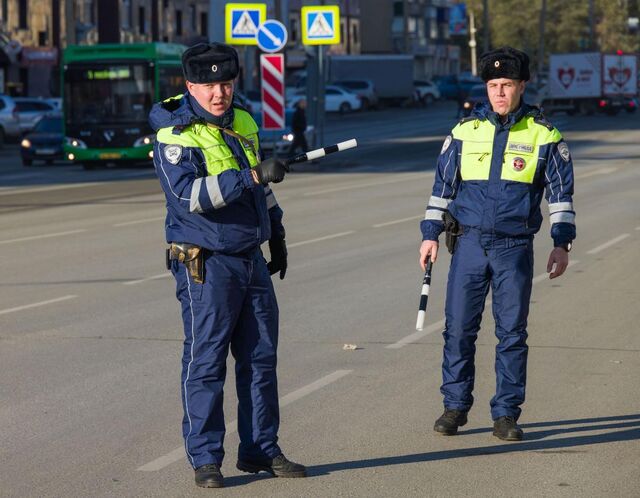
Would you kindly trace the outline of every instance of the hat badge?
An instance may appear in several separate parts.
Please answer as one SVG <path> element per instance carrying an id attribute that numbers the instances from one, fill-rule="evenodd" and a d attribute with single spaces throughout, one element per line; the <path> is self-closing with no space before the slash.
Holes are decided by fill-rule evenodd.
<path id="1" fill-rule="evenodd" d="M 218 68 L 217 65 L 213 64 L 211 68 L 214 73 L 217 72 Z"/>
<path id="2" fill-rule="evenodd" d="M 494 67 L 498 68 L 500 65 L 500 61 L 496 60 L 494 63 Z"/>
<path id="3" fill-rule="evenodd" d="M 525 168 L 526 164 L 526 163 L 524 159 L 520 157 L 516 157 L 513 161 L 513 169 L 516 171 L 521 171 Z"/>

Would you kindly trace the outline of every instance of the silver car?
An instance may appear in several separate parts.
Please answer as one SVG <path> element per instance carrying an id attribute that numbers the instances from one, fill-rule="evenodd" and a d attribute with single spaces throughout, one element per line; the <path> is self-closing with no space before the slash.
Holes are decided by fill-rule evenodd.
<path id="1" fill-rule="evenodd" d="M 0 147 L 5 141 L 5 139 L 16 139 L 33 129 L 39 120 L 46 114 L 56 110 L 52 104 L 38 98 L 20 97 L 12 97 L 5 95 L 0 95 Z"/>

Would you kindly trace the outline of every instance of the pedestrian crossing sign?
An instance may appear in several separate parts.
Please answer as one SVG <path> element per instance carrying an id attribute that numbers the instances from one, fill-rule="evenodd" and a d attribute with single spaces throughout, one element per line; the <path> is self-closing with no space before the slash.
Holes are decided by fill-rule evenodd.
<path id="1" fill-rule="evenodd" d="M 340 21 L 339 6 L 308 6 L 301 8 L 301 16 L 302 38 L 303 44 L 308 45 L 331 45 L 340 43 Z"/>
<path id="2" fill-rule="evenodd" d="M 266 20 L 266 4 L 259 4 L 255 3 L 251 4 L 229 3 L 225 6 L 225 41 L 227 44 L 242 45 L 257 45 L 257 35 L 259 27 Z"/>

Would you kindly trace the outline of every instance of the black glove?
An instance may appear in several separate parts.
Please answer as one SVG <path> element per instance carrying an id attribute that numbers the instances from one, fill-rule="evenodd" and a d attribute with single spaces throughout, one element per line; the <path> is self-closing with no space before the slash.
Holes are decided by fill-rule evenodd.
<path id="1" fill-rule="evenodd" d="M 289 171 L 287 165 L 282 161 L 275 158 L 270 158 L 260 163 L 253 168 L 260 184 L 267 184 L 271 182 L 278 183 L 284 179 L 285 173 Z"/>
<path id="2" fill-rule="evenodd" d="M 273 236 L 269 241 L 269 246 L 271 257 L 271 261 L 266 264 L 271 276 L 272 275 L 280 271 L 280 280 L 284 279 L 286 273 L 288 252 L 284 238 L 277 236 Z"/>

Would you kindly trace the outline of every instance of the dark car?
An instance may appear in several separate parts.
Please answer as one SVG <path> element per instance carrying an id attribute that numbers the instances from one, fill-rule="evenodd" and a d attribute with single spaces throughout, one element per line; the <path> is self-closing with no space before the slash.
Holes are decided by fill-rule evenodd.
<path id="1" fill-rule="evenodd" d="M 433 78 L 433 82 L 437 85 L 442 99 L 458 100 L 460 97 L 468 94 L 472 87 L 483 83 L 480 78 L 469 75 L 446 75 L 444 76 L 437 76 Z"/>
<path id="2" fill-rule="evenodd" d="M 24 137 L 21 143 L 21 152 L 22 162 L 24 166 L 30 166 L 34 160 L 41 160 L 50 165 L 55 159 L 64 159 L 63 150 L 64 135 L 63 132 L 63 121 L 61 115 L 44 115 L 36 125 L 34 129 Z"/>

